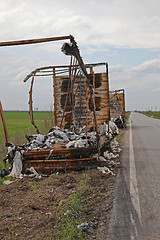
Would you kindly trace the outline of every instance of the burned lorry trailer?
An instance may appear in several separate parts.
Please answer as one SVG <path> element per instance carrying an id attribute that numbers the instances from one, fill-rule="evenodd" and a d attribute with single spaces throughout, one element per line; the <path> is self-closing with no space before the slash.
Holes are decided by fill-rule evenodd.
<path id="1" fill-rule="evenodd" d="M 96 130 L 95 125 L 93 113 L 94 110 L 92 100 L 92 95 L 90 94 L 88 86 L 83 75 L 80 73 L 78 65 L 70 65 L 68 66 L 52 66 L 39 68 L 31 72 L 24 80 L 24 83 L 32 77 L 31 84 L 29 95 L 29 107 L 30 111 L 31 121 L 34 122 L 33 115 L 33 104 L 32 97 L 33 87 L 33 83 L 36 77 L 43 77 L 52 76 L 53 82 L 54 107 L 55 125 L 61 128 L 70 128 L 74 126 L 74 128 L 79 128 L 85 126 L 86 130 L 86 138 L 87 136 L 87 131 L 90 131 L 92 129 Z M 108 68 L 108 63 L 97 63 L 93 64 L 85 64 L 86 69 L 90 71 L 91 76 L 89 82 L 93 89 L 92 91 L 95 107 L 96 119 L 97 125 L 101 125 L 103 122 L 107 122 L 110 118 L 109 103 Z M 106 69 L 101 73 L 93 71 L 98 67 L 102 67 L 102 66 Z M 78 74 L 74 74 L 77 70 Z M 34 124 L 37 128 L 35 122 Z M 71 77 L 69 76 L 71 73 Z"/>
<path id="2" fill-rule="evenodd" d="M 65 66 L 52 66 L 39 68 L 31 72 L 24 80 L 26 83 L 31 77 L 31 87 L 29 93 L 29 105 L 31 120 L 36 128 L 40 132 L 35 123 L 33 117 L 33 109 L 32 93 L 34 80 L 38 82 L 38 77 L 46 77 L 51 76 L 53 83 L 54 107 L 55 125 L 63 129 L 73 129 L 78 135 L 83 128 L 84 134 L 84 138 L 87 139 L 90 131 L 96 131 L 96 129 L 93 112 L 94 110 L 90 92 L 86 81 L 84 77 L 81 73 L 77 64 Z M 98 139 L 96 147 L 78 148 L 72 148 L 64 149 L 62 144 L 57 144 L 53 145 L 53 150 L 50 156 L 50 150 L 42 150 L 37 152 L 33 151 L 29 151 L 23 155 L 24 159 L 22 164 L 26 167 L 34 166 L 36 169 L 39 168 L 41 172 L 45 169 L 45 171 L 49 171 L 52 169 L 71 169 L 82 168 L 86 166 L 95 166 L 97 163 L 97 159 L 90 157 L 105 145 L 105 137 L 102 141 L 103 135 L 101 132 L 97 130 L 99 139 Z M 99 126 L 110 119 L 109 102 L 108 75 L 108 63 L 97 63 L 95 64 L 86 64 L 85 67 L 90 73 L 89 83 L 93 88 L 93 99 L 95 103 L 95 112 L 97 125 L 99 130 Z M 103 73 L 99 73 L 98 68 L 104 68 Z"/>
<path id="3" fill-rule="evenodd" d="M 96 145 L 88 147 L 68 148 L 62 143 L 53 144 L 53 146 L 47 149 L 41 149 L 37 151 L 27 150 L 23 155 L 23 169 L 24 169 L 33 165 L 38 172 L 53 172 L 54 169 L 71 169 L 82 168 L 89 165 L 94 166 L 97 162 L 97 158 L 91 155 L 98 152 L 100 147 L 105 144 L 104 137 L 99 136 L 99 133 L 104 131 L 98 131 L 98 125 L 109 120 L 109 102 L 108 79 L 108 65 L 103 64 L 107 66 L 105 73 L 97 75 L 94 73 L 93 66 L 85 66 L 81 57 L 79 50 L 73 36 L 69 36 L 48 38 L 43 39 L 21 40 L 20 41 L 4 42 L 0 43 L 0 46 L 9 46 L 39 43 L 70 39 L 70 43 L 64 43 L 62 47 L 62 52 L 66 55 L 70 55 L 70 65 L 66 67 L 52 67 L 52 71 L 49 66 L 48 69 L 40 69 L 28 75 L 25 81 L 32 77 L 31 86 L 29 96 L 29 110 L 31 121 L 36 129 L 37 133 L 41 133 L 34 122 L 32 107 L 33 103 L 32 98 L 32 92 L 34 80 L 37 75 L 37 72 L 44 75 L 53 75 L 54 97 L 54 108 L 56 125 L 60 127 L 60 129 L 74 129 L 74 133 L 80 129 L 85 128 L 85 139 L 88 139 L 88 131 L 94 130 L 96 134 Z M 103 100 L 102 96 L 102 92 L 105 92 Z M 89 67 L 89 74 L 87 71 Z"/>
<path id="4" fill-rule="evenodd" d="M 125 127 L 125 93 L 124 89 L 118 89 L 120 90 L 109 91 L 110 105 L 110 116 L 118 126 L 119 127 Z"/>

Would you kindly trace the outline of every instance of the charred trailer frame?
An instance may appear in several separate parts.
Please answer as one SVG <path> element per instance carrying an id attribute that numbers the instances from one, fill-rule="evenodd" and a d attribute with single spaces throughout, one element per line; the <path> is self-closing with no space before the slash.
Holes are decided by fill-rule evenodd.
<path id="1" fill-rule="evenodd" d="M 110 104 L 110 117 L 114 119 L 115 123 L 119 126 L 117 127 L 123 127 L 124 129 L 125 125 L 125 91 L 124 89 L 121 89 L 112 91 L 109 92 Z"/>
<path id="2" fill-rule="evenodd" d="M 94 73 L 94 65 L 85 65 L 81 57 L 77 44 L 71 34 L 70 36 L 46 38 L 42 39 L 36 39 L 7 42 L 1 42 L 0 46 L 11 46 L 31 44 L 64 40 L 68 39 L 71 43 L 64 43 L 61 50 L 66 55 L 70 55 L 70 65 L 66 67 L 56 66 L 39 69 L 33 72 L 26 77 L 25 82 L 32 76 L 31 86 L 29 96 L 29 112 L 32 123 L 36 129 L 37 133 L 40 133 L 34 121 L 32 106 L 33 108 L 32 91 L 36 73 L 40 72 L 46 75 L 50 74 L 53 76 L 55 116 L 56 124 L 62 128 L 68 128 L 86 125 L 86 139 L 88 130 L 95 130 L 97 139 L 97 146 L 93 149 L 84 148 L 74 149 L 66 149 L 65 154 L 60 146 L 49 149 L 49 152 L 41 151 L 31 151 L 24 154 L 23 164 L 24 168 L 30 166 L 35 166 L 37 170 L 44 171 L 49 171 L 53 168 L 73 169 L 96 164 L 98 159 L 90 157 L 91 153 L 95 153 L 99 151 L 101 141 L 99 136 L 98 125 L 109 121 L 110 117 L 109 106 L 108 74 L 108 64 L 102 62 L 102 65 L 106 65 L 106 72 L 101 74 Z M 103 100 L 102 96 L 102 91 L 105 96 Z M 63 76 L 64 73 L 69 73 L 66 75 Z M 89 68 L 89 74 L 87 71 Z M 79 103 L 80 109 L 78 106 Z"/>
<path id="3" fill-rule="evenodd" d="M 54 107 L 55 125 L 63 129 L 66 128 L 72 129 L 74 126 L 74 131 L 78 133 L 78 129 L 85 126 L 86 138 L 88 131 L 96 131 L 96 129 L 93 114 L 93 106 L 91 96 L 87 85 L 84 76 L 80 73 L 78 65 L 69 65 L 65 66 L 51 66 L 38 68 L 31 72 L 24 80 L 24 82 L 28 81 L 31 77 L 31 85 L 29 93 L 29 106 L 31 119 L 39 133 L 40 132 L 33 118 L 33 103 L 32 99 L 33 83 L 39 77 L 52 77 L 53 83 Z M 94 64 L 85 64 L 86 69 L 90 71 L 91 76 L 89 82 L 93 88 L 93 97 L 95 104 L 95 110 L 97 123 L 99 142 L 98 147 L 91 148 L 63 149 L 63 146 L 59 145 L 53 145 L 53 148 L 49 150 L 33 151 L 28 152 L 23 155 L 24 159 L 23 164 L 25 169 L 26 168 L 33 166 L 41 172 L 45 172 L 50 173 L 54 170 L 69 169 L 82 169 L 85 167 L 93 167 L 97 165 L 97 159 L 90 156 L 100 151 L 99 149 L 105 148 L 106 139 L 102 130 L 103 127 L 99 127 L 105 122 L 108 123 L 110 119 L 109 98 L 108 68 L 108 63 L 96 63 Z M 103 73 L 95 72 L 100 67 L 105 67 L 105 71 Z"/>
<path id="4" fill-rule="evenodd" d="M 51 76 L 53 79 L 54 110 L 55 121 L 55 125 L 63 129 L 66 128 L 79 128 L 85 126 L 86 128 L 86 135 L 88 130 L 96 130 L 93 114 L 94 110 L 91 93 L 90 95 L 88 84 L 87 86 L 84 76 L 80 72 L 78 65 L 70 65 L 66 66 L 52 66 L 39 68 L 31 72 L 24 80 L 24 83 L 32 77 L 31 84 L 29 95 L 29 110 L 32 122 L 36 128 L 39 133 L 39 130 L 36 125 L 33 118 L 33 99 L 32 101 L 33 83 L 35 78 L 40 76 L 42 77 Z M 94 64 L 86 64 L 85 66 L 90 72 L 90 78 L 89 83 L 92 88 L 93 99 L 95 106 L 95 113 L 97 125 L 100 125 L 110 120 L 109 88 L 108 77 L 108 63 L 96 63 Z M 100 66 L 105 66 L 105 72 L 101 73 L 97 73 L 93 70 Z"/>

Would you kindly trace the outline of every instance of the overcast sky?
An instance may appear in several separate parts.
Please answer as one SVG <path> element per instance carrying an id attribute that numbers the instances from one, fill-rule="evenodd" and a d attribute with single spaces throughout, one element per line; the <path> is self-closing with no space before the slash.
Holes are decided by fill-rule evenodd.
<path id="1" fill-rule="evenodd" d="M 0 2 L 0 41 L 6 41 L 57 36 L 73 35 L 78 44 L 81 55 L 85 63 L 109 62 L 109 72 L 110 90 L 112 90 L 124 88 L 126 93 L 126 104 L 127 110 L 146 110 L 150 107 L 160 109 L 160 30 L 160 0 L 154 0 L 150 1 L 142 0 L 83 0 L 79 1 L 67 0 L 6 0 Z M 33 69 L 43 66 L 68 64 L 70 59 L 60 51 L 63 41 L 59 42 L 47 43 L 14 47 L 0 47 L 0 98 L 5 110 L 28 110 L 28 96 L 30 81 L 24 84 L 23 80 Z M 34 107 L 45 110 L 49 109 L 52 99 L 52 78 L 37 79 L 34 89 Z"/>

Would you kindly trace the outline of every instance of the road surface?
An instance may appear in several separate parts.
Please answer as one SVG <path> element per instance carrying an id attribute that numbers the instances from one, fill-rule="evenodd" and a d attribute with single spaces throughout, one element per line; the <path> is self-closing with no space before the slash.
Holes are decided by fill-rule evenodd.
<path id="1" fill-rule="evenodd" d="M 150 118 L 138 113 L 131 113 L 128 126 L 124 138 L 123 150 L 121 155 L 121 159 L 123 167 L 120 170 L 117 177 L 114 205 L 109 229 L 109 233 L 107 237 L 108 240 L 160 240 L 160 120 Z"/>

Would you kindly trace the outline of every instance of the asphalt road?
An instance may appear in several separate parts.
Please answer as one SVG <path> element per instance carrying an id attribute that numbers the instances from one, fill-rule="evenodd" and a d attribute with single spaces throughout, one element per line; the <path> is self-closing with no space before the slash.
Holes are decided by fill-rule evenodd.
<path id="1" fill-rule="evenodd" d="M 160 120 L 153 119 L 137 113 L 131 113 L 129 122 L 123 141 L 123 150 L 121 155 L 121 159 L 123 167 L 119 171 L 117 178 L 114 205 L 109 229 L 109 233 L 106 239 L 111 240 L 142 240 L 160 240 Z"/>

